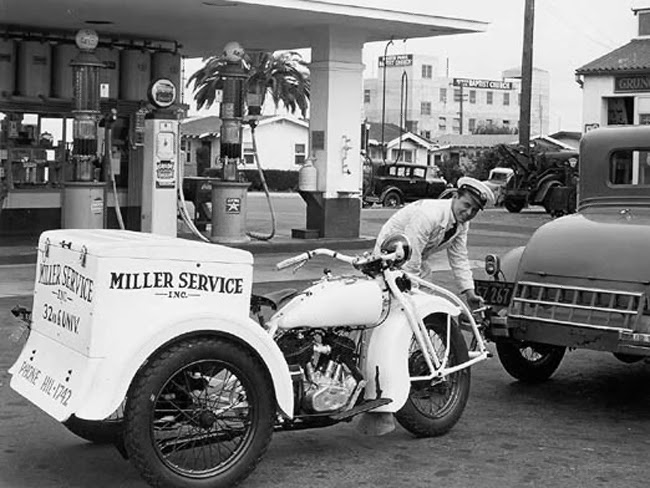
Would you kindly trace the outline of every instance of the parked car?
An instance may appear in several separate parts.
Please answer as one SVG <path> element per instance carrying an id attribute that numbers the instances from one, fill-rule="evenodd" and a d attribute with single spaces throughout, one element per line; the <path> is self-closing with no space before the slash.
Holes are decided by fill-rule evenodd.
<path id="1" fill-rule="evenodd" d="M 491 189 L 495 197 L 495 206 L 502 206 L 504 199 L 506 186 L 514 174 L 514 170 L 510 168 L 501 167 L 497 167 L 490 170 L 487 180 L 483 180 L 483 183 Z"/>
<path id="2" fill-rule="evenodd" d="M 580 147 L 581 162 L 578 186 L 578 213 L 558 218 L 540 227 L 532 236 L 527 245 L 512 250 L 499 259 L 494 255 L 486 257 L 486 271 L 492 276 L 492 280 L 476 280 L 477 291 L 495 308 L 485 336 L 495 342 L 499 358 L 508 374 L 522 381 L 535 382 L 549 378 L 559 366 L 567 349 L 580 348 L 609 352 L 628 364 L 650 357 L 650 265 L 645 256 L 650 240 L 650 126 L 622 126 L 591 131 L 583 136 Z"/>
<path id="3" fill-rule="evenodd" d="M 364 188 L 363 195 L 364 205 L 379 203 L 386 207 L 396 207 L 408 202 L 426 198 L 438 198 L 448 185 L 446 180 L 438 175 L 438 167 L 406 163 L 399 163 L 384 165 L 376 165 L 369 163 L 368 167 L 372 173 L 366 180 L 370 183 Z"/>

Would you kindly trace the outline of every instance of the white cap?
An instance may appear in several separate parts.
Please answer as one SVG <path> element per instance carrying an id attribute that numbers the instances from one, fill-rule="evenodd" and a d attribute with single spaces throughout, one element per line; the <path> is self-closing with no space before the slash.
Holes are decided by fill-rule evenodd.
<path id="1" fill-rule="evenodd" d="M 489 187 L 477 179 L 469 177 L 460 177 L 457 184 L 459 190 L 466 190 L 476 201 L 482 210 L 486 206 L 490 206 L 494 204 L 495 198 L 493 193 Z"/>

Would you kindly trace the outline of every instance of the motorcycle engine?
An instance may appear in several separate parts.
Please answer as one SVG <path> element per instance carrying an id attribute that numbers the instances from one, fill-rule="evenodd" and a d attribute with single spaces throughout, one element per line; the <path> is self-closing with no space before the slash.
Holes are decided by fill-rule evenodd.
<path id="1" fill-rule="evenodd" d="M 363 378 L 356 365 L 356 345 L 354 341 L 345 335 L 330 331 L 323 333 L 310 330 L 300 332 L 295 330 L 285 334 L 278 339 L 278 344 L 290 366 L 299 366 L 302 372 L 299 383 L 293 383 L 296 390 L 296 404 L 300 410 L 312 413 L 324 413 L 338 411 L 347 405 L 353 398 L 358 382 Z"/>

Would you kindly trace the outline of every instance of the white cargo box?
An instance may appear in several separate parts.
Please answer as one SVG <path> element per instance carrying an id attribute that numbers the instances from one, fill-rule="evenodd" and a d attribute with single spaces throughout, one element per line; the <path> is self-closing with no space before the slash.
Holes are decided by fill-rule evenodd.
<path id="1" fill-rule="evenodd" d="M 9 372 L 13 374 L 11 387 L 57 418 L 64 419 L 74 410 L 75 391 L 86 390 L 90 372 L 103 357 L 144 342 L 169 326 L 188 317 L 218 311 L 220 316 L 242 319 L 248 318 L 253 272 L 253 258 L 249 252 L 218 245 L 136 232 L 111 230 L 56 230 L 44 232 L 40 237 L 32 316 L 32 330 L 29 340 L 20 357 Z"/>

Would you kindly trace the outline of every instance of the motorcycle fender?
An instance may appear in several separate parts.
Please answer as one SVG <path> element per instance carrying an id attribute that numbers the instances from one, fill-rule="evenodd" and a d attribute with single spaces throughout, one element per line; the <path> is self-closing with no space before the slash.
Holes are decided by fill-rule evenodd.
<path id="1" fill-rule="evenodd" d="M 408 368 L 409 350 L 413 336 L 407 317 L 399 304 L 394 301 L 387 319 L 379 326 L 372 330 L 368 343 L 363 370 L 367 383 L 364 395 L 365 400 L 372 400 L 379 397 L 392 399 L 392 402 L 374 409 L 375 412 L 387 412 L 394 413 L 401 409 L 407 400 L 410 389 L 410 378 Z M 458 316 L 461 309 L 446 299 L 418 291 L 414 291 L 410 296 L 412 302 L 415 306 L 417 315 L 422 319 L 435 313 Z"/>
<path id="2" fill-rule="evenodd" d="M 185 317 L 182 321 L 172 322 L 161 328 L 160 333 L 135 347 L 125 347 L 119 353 L 103 359 L 95 372 L 90 386 L 75 413 L 78 418 L 89 420 L 101 420 L 106 418 L 117 409 L 125 397 L 132 381 L 138 371 L 152 355 L 163 347 L 184 338 L 209 334 L 230 337 L 250 348 L 264 363 L 272 379 L 278 407 L 284 416 L 293 418 L 293 386 L 288 366 L 282 353 L 275 342 L 263 328 L 253 320 L 213 315 L 202 315 L 193 317 Z"/>

